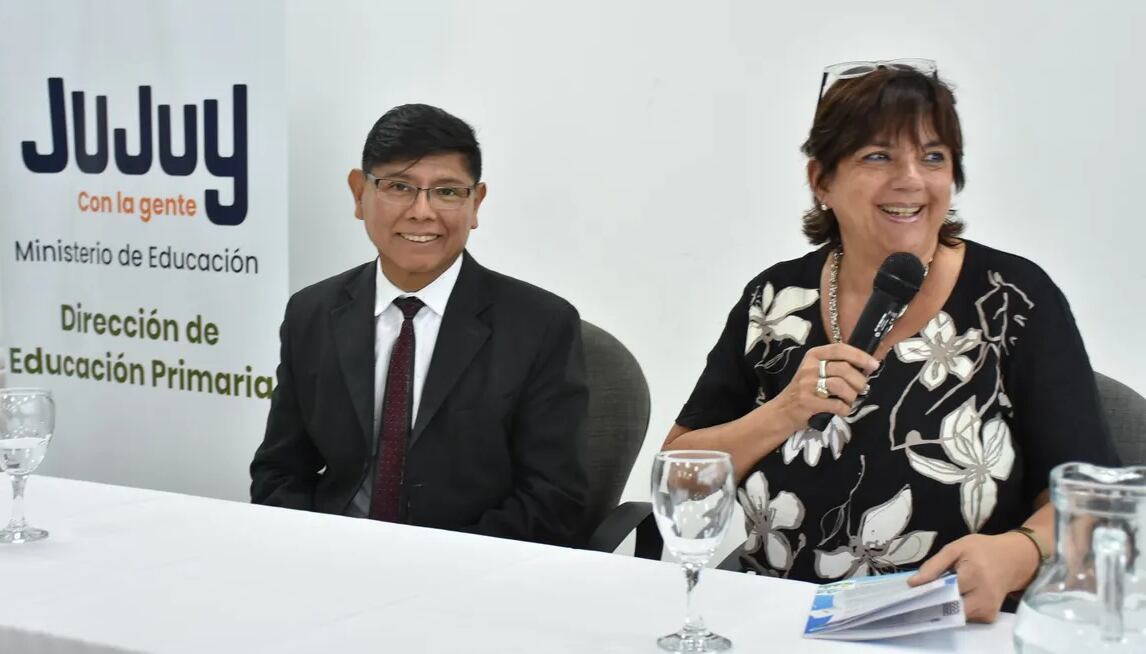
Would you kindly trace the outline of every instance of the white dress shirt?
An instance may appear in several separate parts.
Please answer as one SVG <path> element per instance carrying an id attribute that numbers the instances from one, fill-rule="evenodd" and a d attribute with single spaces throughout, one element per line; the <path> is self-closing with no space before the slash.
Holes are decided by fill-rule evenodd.
<path id="1" fill-rule="evenodd" d="M 422 392 L 447 304 L 460 272 L 463 257 L 459 255 L 453 264 L 436 279 L 421 290 L 412 293 L 404 291 L 393 285 L 384 275 L 379 259 L 376 269 L 374 392 L 374 405 L 370 472 L 351 505 L 351 516 L 368 517 L 377 460 L 378 435 L 382 414 L 390 356 L 404 319 L 401 311 L 393 302 L 396 298 L 414 296 L 421 300 L 425 305 L 413 319 L 415 346 L 413 372 L 413 394 L 410 418 L 412 427 L 416 421 Z"/>

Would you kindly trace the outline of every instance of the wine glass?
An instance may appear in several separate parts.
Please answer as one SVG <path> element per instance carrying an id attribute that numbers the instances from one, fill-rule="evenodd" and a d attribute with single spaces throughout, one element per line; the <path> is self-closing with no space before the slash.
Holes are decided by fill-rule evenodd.
<path id="1" fill-rule="evenodd" d="M 30 388 L 0 388 L 0 468 L 11 476 L 13 489 L 12 515 L 7 527 L 0 531 L 0 543 L 20 543 L 40 540 L 49 536 L 47 531 L 28 526 L 25 521 L 23 509 L 23 496 L 27 477 L 36 469 L 43 459 L 54 429 L 55 407 L 50 391 Z"/>
<path id="2" fill-rule="evenodd" d="M 657 642 L 661 649 L 676 652 L 716 652 L 730 649 L 731 641 L 708 630 L 695 606 L 693 592 L 698 582 L 700 572 L 722 541 L 729 526 L 734 504 L 733 470 L 730 456 L 725 452 L 694 450 L 660 452 L 655 457 L 652 473 L 652 500 L 656 522 L 667 548 L 681 562 L 686 578 L 686 621 L 680 631 L 659 638 Z"/>

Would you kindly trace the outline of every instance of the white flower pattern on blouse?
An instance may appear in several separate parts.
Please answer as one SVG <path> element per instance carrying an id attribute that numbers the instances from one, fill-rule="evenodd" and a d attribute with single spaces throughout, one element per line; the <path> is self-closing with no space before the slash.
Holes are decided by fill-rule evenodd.
<path id="1" fill-rule="evenodd" d="M 811 328 L 811 321 L 792 314 L 810 306 L 818 300 L 819 290 L 796 287 L 787 287 L 775 293 L 772 285 L 769 281 L 763 288 L 757 290 L 758 297 L 749 305 L 749 319 L 746 339 L 745 354 L 749 353 L 758 343 L 765 343 L 764 359 L 768 358 L 769 344 L 789 339 L 800 345 L 805 343 Z"/>
<path id="2" fill-rule="evenodd" d="M 983 423 L 973 396 L 941 420 L 939 441 L 950 462 L 922 456 L 909 447 L 907 454 L 911 467 L 921 474 L 946 484 L 960 484 L 961 509 L 964 520 L 970 532 L 978 532 L 994 510 L 997 498 L 997 480 L 1009 479 L 1015 458 L 1009 426 L 998 416 Z"/>
<path id="3" fill-rule="evenodd" d="M 892 457 L 905 456 L 903 468 L 941 484 L 958 485 L 961 517 L 969 533 L 979 532 L 996 511 L 1014 471 L 1016 454 L 1008 422 L 1014 410 L 1005 388 L 1001 362 L 1020 337 L 1035 304 L 1023 290 L 988 269 L 988 291 L 975 300 L 972 324 L 960 332 L 952 314 L 940 310 L 917 334 L 894 345 L 895 365 L 879 369 L 871 383 L 886 369 L 911 376 L 891 397 L 869 406 L 860 400 L 847 417 L 834 416 L 823 432 L 806 428 L 792 434 L 766 464 L 762 464 L 743 481 L 737 496 L 745 514 L 747 536 L 742 559 L 750 571 L 771 576 L 814 575 L 827 580 L 887 573 L 918 566 L 939 544 L 940 531 L 912 529 L 914 496 L 936 500 L 935 488 L 923 479 L 893 475 L 890 489 L 877 486 L 856 494 L 864 483 L 865 453 L 858 454 L 859 475 L 843 503 L 824 509 L 832 499 L 804 493 L 796 479 L 777 474 L 770 484 L 764 473 L 772 466 L 788 467 L 800 459 L 809 467 L 824 466 L 823 475 L 852 474 L 856 461 L 847 453 L 858 419 L 875 414 L 860 424 L 878 428 L 886 420 Z M 771 378 L 778 377 L 782 389 L 786 375 L 802 356 L 818 317 L 819 289 L 766 282 L 756 286 L 750 295 L 744 353 L 760 382 L 753 401 L 757 407 L 770 399 Z M 821 536 L 812 536 L 808 528 L 818 523 Z M 927 511 L 951 511 L 928 503 Z M 870 505 L 894 492 L 882 505 Z M 879 459 L 881 468 L 892 461 Z M 857 528 L 852 521 L 861 513 Z"/>
<path id="4" fill-rule="evenodd" d="M 915 563 L 923 559 L 931 549 L 937 532 L 916 530 L 902 535 L 912 516 L 912 492 L 909 485 L 904 485 L 896 495 L 886 502 L 864 511 L 857 533 L 849 535 L 849 543 L 831 551 L 815 550 L 815 571 L 821 578 L 836 579 L 894 572 L 901 566 Z"/>
<path id="5" fill-rule="evenodd" d="M 785 464 L 790 464 L 802 451 L 805 463 L 814 468 L 819 462 L 822 450 L 826 448 L 830 450 L 835 461 L 839 459 L 845 446 L 851 439 L 851 425 L 861 418 L 877 410 L 878 406 L 871 406 L 863 406 L 847 417 L 833 416 L 825 430 L 821 432 L 810 427 L 797 432 L 788 438 L 782 449 L 782 454 Z"/>
<path id="6" fill-rule="evenodd" d="M 746 539 L 741 560 L 748 573 L 828 581 L 918 567 L 936 549 L 958 537 L 1013 520 L 1020 462 L 1010 425 L 1015 409 L 1007 386 L 1008 359 L 1029 328 L 1037 294 L 1029 294 L 1021 273 L 1015 281 L 991 267 L 980 270 L 978 259 L 972 272 L 960 271 L 959 293 L 916 333 L 893 346 L 894 355 L 870 380 L 874 392 L 854 406 L 848 417 L 834 417 L 822 433 L 808 428 L 796 432 L 745 476 L 736 495 L 745 515 Z M 791 275 L 780 269 L 775 277 L 762 276 L 749 290 L 745 340 L 731 340 L 731 350 L 744 341 L 746 363 L 758 385 L 751 400 L 760 407 L 783 389 L 810 344 L 830 340 L 819 319 L 823 296 L 808 268 Z M 887 445 L 868 439 L 886 432 Z M 912 511 L 917 497 L 924 512 Z"/>
<path id="7" fill-rule="evenodd" d="M 747 538 L 744 549 L 749 554 L 757 552 L 763 547 L 768 565 L 777 570 L 787 570 L 791 567 L 794 557 L 788 537 L 778 531 L 797 529 L 801 526 L 805 513 L 804 507 L 796 495 L 787 491 L 782 491 L 770 499 L 767 478 L 758 470 L 750 476 L 738 492 L 738 498 L 745 515 Z"/>
<path id="8" fill-rule="evenodd" d="M 952 374 L 965 382 L 972 374 L 974 367 L 973 361 L 964 354 L 977 347 L 981 342 L 981 330 L 972 327 L 957 337 L 953 319 L 946 312 L 940 311 L 921 331 L 919 337 L 906 339 L 895 345 L 894 349 L 898 358 L 905 363 L 925 362 L 919 379 L 928 390 L 935 390 L 946 381 L 948 374 Z"/>

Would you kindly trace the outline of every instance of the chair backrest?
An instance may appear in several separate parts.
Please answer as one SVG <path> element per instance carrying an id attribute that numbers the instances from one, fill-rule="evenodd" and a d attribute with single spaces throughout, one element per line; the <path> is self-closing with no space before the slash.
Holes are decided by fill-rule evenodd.
<path id="1" fill-rule="evenodd" d="M 1146 465 L 1146 399 L 1128 386 L 1096 371 L 1095 375 L 1100 399 L 1109 430 L 1116 449 L 1124 465 Z"/>
<path id="2" fill-rule="evenodd" d="M 646 434 L 650 415 L 650 393 L 645 377 L 636 359 L 620 341 L 604 330 L 586 321 L 581 321 L 589 390 L 588 425 L 588 443 L 589 511 L 586 524 L 586 533 L 591 532 L 618 503 Z"/>

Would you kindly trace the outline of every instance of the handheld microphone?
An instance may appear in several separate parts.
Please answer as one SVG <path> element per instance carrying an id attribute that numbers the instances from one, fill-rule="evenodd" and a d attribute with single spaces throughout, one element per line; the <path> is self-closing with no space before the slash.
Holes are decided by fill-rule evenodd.
<path id="1" fill-rule="evenodd" d="M 867 302 L 847 343 L 872 355 L 883 338 L 919 290 L 925 274 L 924 267 L 917 257 L 909 253 L 899 252 L 889 256 L 880 267 L 874 279 L 873 292 Z M 809 427 L 822 432 L 827 426 L 834 414 L 818 413 L 809 420 Z"/>

